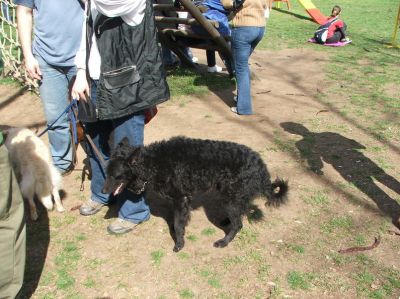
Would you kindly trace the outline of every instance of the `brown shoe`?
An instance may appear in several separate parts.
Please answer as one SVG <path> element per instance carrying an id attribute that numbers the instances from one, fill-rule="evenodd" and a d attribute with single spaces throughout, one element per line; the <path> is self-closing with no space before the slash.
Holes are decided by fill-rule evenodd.
<path id="1" fill-rule="evenodd" d="M 118 218 L 108 226 L 107 229 L 110 234 L 116 234 L 118 235 L 127 233 L 133 230 L 138 224 L 139 223 L 135 223 L 119 218 Z"/>
<path id="2" fill-rule="evenodd" d="M 104 205 L 104 204 L 97 202 L 91 199 L 90 199 L 82 205 L 79 210 L 81 215 L 88 216 L 93 215 L 99 212 Z"/>

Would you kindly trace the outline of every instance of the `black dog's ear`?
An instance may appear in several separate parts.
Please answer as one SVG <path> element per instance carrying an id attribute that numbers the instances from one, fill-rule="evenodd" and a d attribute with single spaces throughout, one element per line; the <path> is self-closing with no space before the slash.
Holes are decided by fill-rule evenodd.
<path id="1" fill-rule="evenodd" d="M 119 143 L 118 146 L 122 146 L 131 144 L 129 142 L 129 141 L 128 137 L 124 137 Z"/>
<path id="2" fill-rule="evenodd" d="M 140 146 L 136 146 L 132 148 L 131 149 L 130 155 L 128 159 L 130 165 L 133 165 L 138 164 L 141 158 L 142 147 Z"/>
<path id="3" fill-rule="evenodd" d="M 111 157 L 113 158 L 117 158 L 117 157 L 126 159 L 127 158 L 128 158 L 131 152 L 131 147 L 129 143 L 129 139 L 126 137 L 124 137 L 117 145 L 113 151 Z"/>

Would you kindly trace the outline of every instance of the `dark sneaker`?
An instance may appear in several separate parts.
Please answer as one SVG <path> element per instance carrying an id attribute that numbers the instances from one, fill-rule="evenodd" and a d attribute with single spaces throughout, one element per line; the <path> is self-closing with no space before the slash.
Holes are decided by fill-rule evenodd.
<path id="1" fill-rule="evenodd" d="M 92 215 L 93 215 L 99 212 L 104 205 L 104 204 L 96 202 L 91 199 L 88 200 L 88 201 L 81 206 L 79 210 L 81 215 L 87 216 Z"/>
<path id="2" fill-rule="evenodd" d="M 127 233 L 133 230 L 138 224 L 126 220 L 120 219 L 122 218 L 118 218 L 107 227 L 107 231 L 111 234 L 116 234 L 118 235 Z"/>

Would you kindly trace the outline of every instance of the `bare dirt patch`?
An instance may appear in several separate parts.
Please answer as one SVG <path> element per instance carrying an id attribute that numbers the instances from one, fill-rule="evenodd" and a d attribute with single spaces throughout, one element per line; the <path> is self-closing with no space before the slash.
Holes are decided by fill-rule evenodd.
<path id="1" fill-rule="evenodd" d="M 214 249 L 211 243 L 223 236 L 223 232 L 211 223 L 201 208 L 195 210 L 186 232 L 186 247 L 178 254 L 172 252 L 173 244 L 164 216 L 167 204 L 160 199 L 149 198 L 153 217 L 132 233 L 119 237 L 107 235 L 106 227 L 116 215 L 115 205 L 92 217 L 81 217 L 76 209 L 90 194 L 89 181 L 83 183 L 84 191 L 80 191 L 84 153 L 80 149 L 78 169 L 64 179 L 64 202 L 67 212 L 63 214 L 42 212 L 39 223 L 28 223 L 28 250 L 27 281 L 23 291 L 27 297 L 42 298 L 259 298 L 279 297 L 308 298 L 345 298 L 366 297 L 380 290 L 390 297 L 399 294 L 399 236 L 387 233 L 388 229 L 396 229 L 391 224 L 391 216 L 399 214 L 399 184 L 395 177 L 399 177 L 399 147 L 387 147 L 338 112 L 338 108 L 346 104 L 346 98 L 337 98 L 334 102 L 324 99 L 325 81 L 321 72 L 325 58 L 321 53 L 298 49 L 271 52 L 257 50 L 252 56 L 251 67 L 257 78 L 253 79 L 252 91 L 255 116 L 237 116 L 228 109 L 234 105 L 232 90 L 213 91 L 202 97 L 188 96 L 178 101 L 174 99 L 160 106 L 158 116 L 145 128 L 145 144 L 180 134 L 191 137 L 234 141 L 245 144 L 261 153 L 273 177 L 278 176 L 289 180 L 290 191 L 288 204 L 278 209 L 264 207 L 263 200 L 257 199 L 255 213 L 262 213 L 264 217 L 256 222 L 245 219 L 243 230 L 226 249 Z M 40 102 L 34 94 L 17 95 L 18 87 L 0 86 L 0 100 L 1 124 L 43 129 L 44 120 Z M 360 254 L 340 255 L 337 250 L 356 245 L 371 245 L 376 235 L 382 235 L 381 243 L 377 248 Z M 376 161 L 383 154 L 392 160 L 388 168 Z M 295 130 L 301 124 L 310 132 L 302 136 Z M 372 169 L 376 171 L 374 180 L 361 176 Z M 195 52 L 203 64 L 204 58 L 202 52 Z M 364 149 L 380 148 L 374 152 Z M 389 275 L 394 283 L 387 283 Z M 351 140 L 360 145 L 358 149 Z"/>

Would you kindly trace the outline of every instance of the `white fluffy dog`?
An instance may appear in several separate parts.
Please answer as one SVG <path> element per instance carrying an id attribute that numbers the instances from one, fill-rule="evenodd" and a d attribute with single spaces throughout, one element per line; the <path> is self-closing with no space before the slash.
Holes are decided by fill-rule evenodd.
<path id="1" fill-rule="evenodd" d="M 53 210 L 52 195 L 54 199 L 57 211 L 63 212 L 64 208 L 61 202 L 59 191 L 61 184 L 61 176 L 53 164 L 49 150 L 45 143 L 30 130 L 25 128 L 11 128 L 7 130 L 5 144 L 9 152 L 9 154 L 23 197 L 28 201 L 30 209 L 30 216 L 32 220 L 37 220 L 38 216 L 36 206 L 34 200 L 35 195 L 48 210 Z"/>

